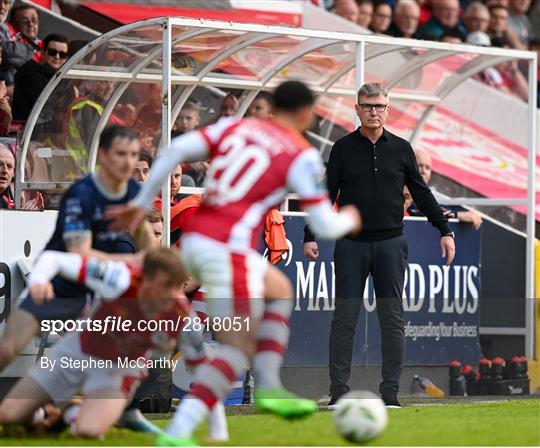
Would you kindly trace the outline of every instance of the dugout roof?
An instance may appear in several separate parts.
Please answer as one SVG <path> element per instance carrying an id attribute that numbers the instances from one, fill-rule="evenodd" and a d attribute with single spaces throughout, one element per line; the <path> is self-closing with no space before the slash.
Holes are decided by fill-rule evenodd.
<path id="1" fill-rule="evenodd" d="M 492 197 L 488 205 L 507 205 L 533 211 L 535 203 L 534 184 L 535 159 L 533 150 L 535 138 L 536 54 L 531 52 L 394 38 L 390 37 L 229 22 L 166 17 L 129 24 L 96 38 L 66 62 L 44 90 L 30 116 L 21 141 L 17 172 L 17 189 L 62 189 L 85 173 L 95 169 L 98 141 L 101 130 L 110 122 L 123 122 L 143 135 L 147 132 L 159 140 L 160 147 L 168 147 L 172 125 L 187 101 L 199 101 L 205 113 L 202 121 L 213 119 L 225 92 L 231 91 L 240 96 L 238 115 L 243 116 L 259 91 L 272 88 L 283 80 L 296 79 L 304 81 L 319 95 L 317 110 L 320 127 L 311 136 L 325 156 L 336 138 L 335 125 L 348 132 L 355 128 L 353 106 L 357 89 L 363 82 L 380 81 L 390 90 L 391 112 L 388 126 L 415 144 L 422 133 L 431 126 L 442 106 L 465 83 L 488 68 L 513 60 L 529 61 L 529 106 L 520 132 L 526 133 L 525 163 L 520 164 L 523 175 L 522 195 L 483 194 Z M 459 181 L 465 183 L 472 179 L 475 169 L 473 164 Z M 79 108 L 85 108 L 85 114 L 67 113 Z M 490 175 L 486 182 L 496 180 L 498 175 Z M 533 218 L 527 229 L 532 233 L 534 222 Z M 463 169 L 466 164 L 458 163 L 456 169 Z"/>

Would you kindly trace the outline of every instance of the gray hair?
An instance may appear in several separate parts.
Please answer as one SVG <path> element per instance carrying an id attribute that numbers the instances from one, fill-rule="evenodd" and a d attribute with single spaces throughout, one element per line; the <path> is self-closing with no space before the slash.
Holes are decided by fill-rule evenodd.
<path id="1" fill-rule="evenodd" d="M 412 6 L 420 15 L 420 7 L 417 2 L 416 0 L 398 0 L 398 1 L 395 6 L 394 10 L 394 14 L 399 14 L 404 7 L 407 6 Z"/>
<path id="2" fill-rule="evenodd" d="M 378 83 L 367 83 L 362 85 L 358 92 L 358 98 L 361 97 L 373 98 L 382 95 L 387 99 L 389 95 L 388 91 L 382 84 Z"/>
<path id="3" fill-rule="evenodd" d="M 472 1 L 467 7 L 464 12 L 464 15 L 467 16 L 473 13 L 478 10 L 479 11 L 486 12 L 484 13 L 489 14 L 489 10 L 487 6 L 479 1 Z"/>

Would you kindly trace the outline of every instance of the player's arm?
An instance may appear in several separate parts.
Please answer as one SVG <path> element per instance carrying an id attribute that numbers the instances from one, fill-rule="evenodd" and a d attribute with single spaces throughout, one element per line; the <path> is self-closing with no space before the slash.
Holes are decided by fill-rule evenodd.
<path id="1" fill-rule="evenodd" d="M 60 207 L 57 226 L 60 226 L 65 247 L 67 252 L 86 257 L 92 256 L 101 260 L 121 260 L 136 263 L 140 263 L 140 254 L 109 254 L 92 248 L 92 230 L 91 217 L 94 212 L 89 204 L 84 198 L 85 192 L 74 189 L 70 189 L 63 200 Z"/>
<path id="2" fill-rule="evenodd" d="M 155 196 L 162 186 L 164 181 L 170 172 L 172 172 L 179 163 L 203 160 L 209 159 L 211 145 L 215 141 L 215 136 L 223 126 L 220 122 L 201 130 L 188 133 L 174 139 L 169 150 L 163 152 L 153 164 L 149 177 L 133 201 L 124 206 L 112 206 L 107 209 L 105 216 L 112 221 L 110 227 L 114 229 L 127 229 L 133 234 L 135 230 L 143 219 L 147 211 L 152 207 Z"/>
<path id="3" fill-rule="evenodd" d="M 290 167 L 287 180 L 289 188 L 299 194 L 301 207 L 308 213 L 307 220 L 310 230 L 317 236 L 324 239 L 336 239 L 352 232 L 358 232 L 362 224 L 358 210 L 353 206 L 343 207 L 337 214 L 333 210 L 327 192 L 323 185 L 323 177 L 324 169 L 319 153 L 314 149 L 309 149 L 301 153 L 295 160 Z"/>
<path id="4" fill-rule="evenodd" d="M 120 261 L 129 262 L 135 264 L 140 264 L 144 255 L 144 252 L 132 253 L 116 253 L 112 254 L 97 250 L 92 247 L 92 236 L 91 232 L 82 232 L 78 233 L 71 233 L 63 236 L 67 252 L 84 257 L 92 257 L 102 261 Z M 138 237 L 137 241 L 145 241 L 139 237 Z M 143 233 L 147 231 L 142 228 Z"/>
<path id="5" fill-rule="evenodd" d="M 129 269 L 125 263 L 112 261 L 102 261 L 92 257 L 85 257 L 77 254 L 54 251 L 46 251 L 41 254 L 33 268 L 29 281 L 30 296 L 34 302 L 39 303 L 54 298 L 51 281 L 57 274 L 68 280 L 83 284 L 97 293 L 104 298 L 114 299 L 123 293 L 130 286 L 131 276 Z"/>

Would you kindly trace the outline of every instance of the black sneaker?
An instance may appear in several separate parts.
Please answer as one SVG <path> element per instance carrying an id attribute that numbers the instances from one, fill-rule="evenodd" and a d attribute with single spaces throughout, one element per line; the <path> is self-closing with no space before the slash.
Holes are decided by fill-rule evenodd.
<path id="1" fill-rule="evenodd" d="M 327 406 L 331 409 L 335 408 L 337 401 L 347 392 L 341 392 L 339 393 L 335 393 L 330 395 L 330 400 Z"/>
<path id="2" fill-rule="evenodd" d="M 402 407 L 397 398 L 397 394 L 395 395 L 382 396 L 382 400 L 383 400 L 387 408 L 400 408 Z"/>

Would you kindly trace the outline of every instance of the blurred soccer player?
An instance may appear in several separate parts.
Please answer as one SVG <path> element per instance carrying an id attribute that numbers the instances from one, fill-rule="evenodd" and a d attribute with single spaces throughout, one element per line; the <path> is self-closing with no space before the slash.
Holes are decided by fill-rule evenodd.
<path id="1" fill-rule="evenodd" d="M 166 435 L 159 435 L 158 444 L 195 443 L 191 438 L 194 430 L 215 404 L 226 396 L 232 382 L 247 366 L 251 357 L 256 381 L 255 405 L 260 410 L 288 418 L 301 417 L 316 412 L 316 403 L 301 399 L 284 389 L 280 381 L 280 370 L 286 345 L 289 338 L 288 322 L 292 308 L 292 289 L 285 275 L 268 264 L 256 250 L 264 217 L 270 208 L 280 203 L 290 190 L 299 195 L 303 207 L 308 213 L 308 223 L 316 234 L 323 238 L 336 238 L 360 229 L 360 215 L 355 207 L 345 207 L 338 213 L 333 212 L 322 179 L 324 169 L 320 155 L 301 135 L 312 124 L 314 100 L 312 92 L 301 82 L 290 81 L 279 85 L 274 94 L 275 116 L 269 120 L 228 118 L 201 130 L 184 135 L 174 140 L 171 148 L 155 163 L 147 182 L 136 199 L 129 204 L 109 209 L 108 214 L 118 228 L 134 227 L 140 222 L 166 176 L 179 162 L 210 159 L 210 166 L 205 183 L 206 192 L 199 211 L 187 224 L 182 240 L 182 258 L 188 270 L 206 288 L 209 317 L 214 318 L 250 317 L 249 324 L 236 331 L 215 330 L 216 337 L 222 344 L 213 361 L 198 368 L 195 377 L 195 385 L 188 398 L 181 403 Z M 286 294 L 280 294 L 272 288 L 277 288 Z M 275 298 L 264 302 L 264 296 Z"/>
<path id="2" fill-rule="evenodd" d="M 134 239 L 125 232 L 115 232 L 108 229 L 104 217 L 104 211 L 108 205 L 125 203 L 134 198 L 139 190 L 139 184 L 130 178 L 139 159 L 140 144 L 136 134 L 130 129 L 120 126 L 110 126 L 103 131 L 100 138 L 98 154 L 99 172 L 91 174 L 74 183 L 64 195 L 60 204 L 55 230 L 45 249 L 94 256 L 100 259 L 140 260 Z M 57 276 L 52 282 L 57 299 L 37 307 L 28 296 L 22 301 L 21 305 L 10 314 L 0 345 L 0 371 L 11 363 L 39 330 L 39 323 L 45 319 L 77 319 L 92 299 L 92 292 L 83 286 Z M 126 413 L 123 423 L 132 429 L 149 432 L 156 432 L 160 429 L 148 422 L 137 409 L 133 408 Z M 152 241 L 145 237 L 150 230 L 146 224 L 137 232 L 140 241 Z"/>
<path id="3" fill-rule="evenodd" d="M 51 401 L 62 408 L 78 391 L 85 395 L 79 408 L 67 410 L 65 417 L 74 434 L 81 437 L 100 438 L 118 420 L 139 382 L 147 374 L 144 367 L 123 366 L 118 360 L 150 359 L 151 351 L 168 353 L 176 343 L 180 331 L 180 344 L 189 366 L 203 362 L 205 358 L 202 334 L 191 330 L 181 333 L 182 324 L 177 327 L 168 324 L 178 322 L 178 318 L 193 318 L 194 314 L 185 298 L 180 298 L 182 285 L 187 276 L 176 253 L 169 249 L 156 249 L 145 256 L 142 269 L 121 261 L 100 261 L 96 258 L 52 251 L 43 252 L 30 277 L 30 295 L 37 306 L 54 297 L 52 278 L 58 275 L 73 282 L 83 284 L 102 298 L 91 318 L 105 329 L 101 331 L 86 330 L 67 334 L 54 347 L 48 357 L 50 366 L 54 360 L 56 367 L 35 366 L 28 375 L 17 383 L 0 405 L 0 424 L 24 423 L 28 422 L 37 408 Z M 75 364 L 93 360 L 110 360 L 110 365 L 83 369 Z M 131 320 L 133 327 L 122 331 L 111 323 L 116 319 Z M 149 320 L 158 325 L 166 322 L 168 326 L 159 326 L 160 331 L 152 331 L 138 325 Z M 223 407 L 218 407 L 218 416 L 227 431 Z M 60 366 L 67 359 L 72 360 L 69 367 Z"/>

